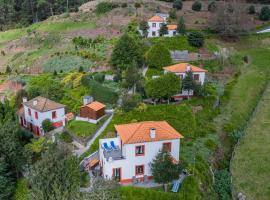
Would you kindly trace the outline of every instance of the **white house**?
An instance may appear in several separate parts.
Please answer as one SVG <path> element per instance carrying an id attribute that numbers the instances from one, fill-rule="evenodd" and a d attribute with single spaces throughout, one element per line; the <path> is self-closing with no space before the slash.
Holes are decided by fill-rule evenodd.
<path id="1" fill-rule="evenodd" d="M 177 30 L 177 25 L 170 24 L 172 25 L 167 24 L 167 21 L 168 15 L 156 14 L 156 15 L 149 19 L 148 22 L 149 29 L 148 32 L 148 37 L 158 37 L 160 36 L 159 31 L 161 27 L 163 24 L 167 25 L 168 29 L 168 34 L 164 35 L 166 37 L 171 37 L 177 34 L 176 28 Z"/>
<path id="2" fill-rule="evenodd" d="M 61 104 L 40 96 L 37 97 L 29 101 L 28 102 L 26 98 L 23 98 L 23 106 L 20 110 L 19 115 L 20 113 L 20 124 L 26 128 L 27 128 L 37 136 L 41 136 L 45 134 L 42 128 L 42 123 L 45 119 L 49 119 L 54 127 L 58 127 L 65 126 L 65 105 Z"/>
<path id="3" fill-rule="evenodd" d="M 171 153 L 174 162 L 179 162 L 180 142 L 180 138 L 184 137 L 179 133 L 165 121 L 147 121 L 120 125 L 114 125 L 117 132 L 117 138 L 99 139 L 99 161 L 102 174 L 105 179 L 117 179 L 122 184 L 126 184 L 134 182 L 148 180 L 153 178 L 149 164 L 150 164 L 161 149 L 164 148 Z M 115 150 L 106 150 L 105 145 L 111 146 L 112 141 L 117 147 Z"/>
<path id="4" fill-rule="evenodd" d="M 191 65 L 188 63 L 177 63 L 179 64 L 171 65 L 172 66 L 163 67 L 165 75 L 168 72 L 176 74 L 182 80 L 185 78 L 186 74 L 186 72 L 191 71 L 192 71 L 194 80 L 202 85 L 204 84 L 207 70 L 203 69 L 193 65 Z M 174 96 L 175 99 L 181 98 L 185 98 L 187 96 L 191 96 L 193 95 L 193 91 L 189 91 L 182 90 L 182 93 Z"/>

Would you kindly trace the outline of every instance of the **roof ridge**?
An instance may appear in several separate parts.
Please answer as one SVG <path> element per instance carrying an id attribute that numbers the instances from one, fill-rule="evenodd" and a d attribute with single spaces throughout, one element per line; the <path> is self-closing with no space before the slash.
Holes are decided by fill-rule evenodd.
<path id="1" fill-rule="evenodd" d="M 139 123 L 139 124 L 137 128 L 136 129 L 128 139 L 127 142 L 131 139 L 132 139 L 132 138 L 138 130 L 143 124 L 143 122 L 140 123 L 141 122 L 136 122 L 138 123 Z"/>

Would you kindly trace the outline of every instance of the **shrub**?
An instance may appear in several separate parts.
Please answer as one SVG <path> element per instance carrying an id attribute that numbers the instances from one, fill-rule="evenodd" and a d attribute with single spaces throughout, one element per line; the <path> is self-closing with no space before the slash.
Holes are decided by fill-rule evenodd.
<path id="1" fill-rule="evenodd" d="M 91 93 L 92 96 L 98 101 L 99 101 L 112 104 L 116 103 L 118 96 L 116 92 L 115 92 L 111 89 L 102 85 L 96 81 L 92 79 L 92 77 L 88 75 L 86 75 L 82 77 L 81 81 L 84 86 L 90 89 Z"/>
<path id="2" fill-rule="evenodd" d="M 64 132 L 60 134 L 59 137 L 60 139 L 67 143 L 71 143 L 73 140 L 71 136 L 68 132 Z"/>
<path id="3" fill-rule="evenodd" d="M 148 50 L 145 56 L 145 59 L 146 63 L 149 67 L 161 69 L 163 67 L 171 64 L 172 62 L 171 56 L 169 51 L 163 44 L 159 43 L 157 43 Z"/>
<path id="4" fill-rule="evenodd" d="M 175 0 L 173 4 L 173 8 L 178 9 L 176 10 L 181 10 L 183 5 L 182 0 Z"/>
<path id="5" fill-rule="evenodd" d="M 138 94 L 126 94 L 123 96 L 122 109 L 126 112 L 130 111 L 132 110 L 137 107 L 138 107 L 138 106 L 141 101 L 141 96 Z"/>
<path id="6" fill-rule="evenodd" d="M 213 150 L 215 149 L 217 145 L 216 144 L 212 139 L 207 139 L 204 144 L 208 149 Z"/>
<path id="7" fill-rule="evenodd" d="M 202 6 L 201 2 L 197 1 L 195 1 L 192 5 L 192 10 L 196 11 L 200 11 L 202 7 Z"/>
<path id="8" fill-rule="evenodd" d="M 208 5 L 208 11 L 213 12 L 216 10 L 216 5 L 215 1 L 211 1 Z"/>
<path id="9" fill-rule="evenodd" d="M 103 83 L 105 79 L 105 75 L 102 73 L 98 73 L 94 75 L 94 80 L 100 83 Z"/>
<path id="10" fill-rule="evenodd" d="M 263 6 L 265 7 L 262 7 L 259 17 L 260 20 L 264 21 L 268 21 L 270 18 L 270 10 L 268 6 Z"/>
<path id="11" fill-rule="evenodd" d="M 252 14 L 251 15 L 256 13 L 255 7 L 256 6 L 253 5 L 249 6 L 248 13 L 248 14 Z"/>
<path id="12" fill-rule="evenodd" d="M 188 41 L 190 45 L 197 47 L 202 47 L 204 44 L 204 35 L 200 32 L 191 32 L 188 36 Z"/>
<path id="13" fill-rule="evenodd" d="M 171 9 L 169 12 L 169 17 L 172 19 L 176 19 L 177 18 L 176 11 L 175 9 Z"/>
<path id="14" fill-rule="evenodd" d="M 45 119 L 42 123 L 42 127 L 44 131 L 45 132 L 49 132 L 53 130 L 54 128 L 51 121 L 49 119 Z"/>
<path id="15" fill-rule="evenodd" d="M 121 6 L 122 8 L 126 8 L 128 5 L 127 3 L 122 3 Z"/>
<path id="16" fill-rule="evenodd" d="M 217 193 L 218 193 L 219 199 L 224 200 L 231 199 L 231 181 L 229 172 L 227 170 L 223 169 L 224 170 L 219 170 L 215 172 L 215 181 L 214 188 Z"/>
<path id="17" fill-rule="evenodd" d="M 97 14 L 103 14 L 108 12 L 119 6 L 117 3 L 109 2 L 99 2 L 101 3 L 97 4 L 95 11 Z"/>

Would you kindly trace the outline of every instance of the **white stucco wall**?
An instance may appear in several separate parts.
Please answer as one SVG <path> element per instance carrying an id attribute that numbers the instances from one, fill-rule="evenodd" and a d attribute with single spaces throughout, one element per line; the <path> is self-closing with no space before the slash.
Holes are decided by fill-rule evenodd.
<path id="1" fill-rule="evenodd" d="M 135 175 L 135 170 L 136 166 L 140 165 L 144 165 L 144 175 L 141 175 L 136 176 L 136 178 L 140 178 L 144 176 L 145 175 L 150 176 L 151 176 L 151 172 L 149 164 L 155 157 L 162 148 L 163 147 L 163 143 L 171 142 L 171 155 L 179 162 L 180 140 L 178 139 L 174 140 L 167 140 L 154 142 L 150 142 L 133 144 L 127 144 L 123 145 L 122 153 L 124 157 L 124 159 L 120 160 L 116 160 L 108 161 L 104 159 L 102 151 L 103 151 L 101 147 L 100 150 L 100 157 L 103 163 L 103 174 L 105 178 L 112 178 L 112 174 L 113 168 L 121 168 L 121 180 L 133 179 L 131 178 Z M 135 147 L 141 145 L 145 145 L 145 154 L 142 156 L 136 156 L 135 153 Z M 120 140 L 116 138 L 116 140 L 117 144 L 120 144 Z M 102 141 L 100 141 L 101 145 Z"/>
<path id="2" fill-rule="evenodd" d="M 157 37 L 161 36 L 159 34 L 160 27 L 161 27 L 163 23 L 159 22 L 152 22 L 148 22 L 149 29 L 148 32 L 148 37 Z M 156 25 L 156 27 L 153 27 L 153 24 L 155 23 Z M 157 33 L 155 34 L 157 35 L 153 36 L 153 32 Z"/>
<path id="3" fill-rule="evenodd" d="M 31 123 L 35 126 L 38 126 L 42 131 L 42 122 L 46 119 L 50 119 L 51 122 L 57 122 L 62 121 L 64 127 L 65 125 L 65 108 L 55 109 L 57 110 L 52 110 L 45 112 L 40 112 L 28 107 L 25 104 L 24 107 L 24 114 L 26 122 L 30 122 Z M 56 118 L 53 119 L 52 116 L 52 112 L 53 112 L 56 111 Z M 38 114 L 38 119 L 35 118 L 35 112 L 39 113 Z M 31 111 L 31 116 L 29 116 L 28 111 L 29 108 Z"/>
<path id="4" fill-rule="evenodd" d="M 205 80 L 205 72 L 193 72 L 193 76 L 194 75 L 198 74 L 199 76 L 199 80 L 198 80 L 201 84 L 202 86 L 204 84 Z M 182 76 L 182 78 L 185 78 L 186 74 L 187 73 L 174 73 L 178 76 Z M 165 70 L 164 71 L 165 74 L 169 72 Z"/>

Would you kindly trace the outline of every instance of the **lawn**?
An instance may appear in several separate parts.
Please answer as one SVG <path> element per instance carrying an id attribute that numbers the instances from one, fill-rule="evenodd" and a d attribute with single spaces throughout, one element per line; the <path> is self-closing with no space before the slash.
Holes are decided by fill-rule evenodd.
<path id="1" fill-rule="evenodd" d="M 63 32 L 68 32 L 85 29 L 91 29 L 95 28 L 95 24 L 91 22 L 73 22 L 69 21 L 63 22 L 49 22 L 45 21 L 45 22 L 36 23 L 30 26 L 29 29 L 45 32 L 58 32 L 56 33 Z"/>
<path id="2" fill-rule="evenodd" d="M 154 44 L 160 42 L 166 47 L 170 50 L 188 50 L 190 52 L 197 52 L 198 50 L 198 48 L 190 45 L 189 44 L 186 36 L 177 36 L 173 37 L 169 37 L 151 38 L 150 41 Z"/>
<path id="3" fill-rule="evenodd" d="M 247 196 L 247 199 L 257 199 L 264 200 L 269 199 L 270 195 L 270 187 L 269 183 L 270 171 L 270 158 L 269 154 L 270 148 L 270 100 L 270 86 L 268 86 L 265 94 L 259 104 L 257 111 L 255 115 L 252 119 L 246 131 L 245 130 L 245 135 L 236 149 L 234 158 L 232 164 L 231 169 L 233 180 L 233 190 L 236 195 L 239 191 L 243 193 Z"/>
<path id="4" fill-rule="evenodd" d="M 5 32 L 0 32 L 0 44 L 6 42 L 14 40 L 19 38 L 26 34 L 26 33 L 25 29 L 11 29 L 13 30 L 3 31 Z"/>
<path id="5" fill-rule="evenodd" d="M 80 138 L 85 138 L 89 136 L 94 133 L 95 129 L 96 131 L 97 126 L 98 125 L 87 122 L 82 121 L 78 121 L 72 120 L 74 121 L 69 122 L 67 126 L 67 128 L 71 133 Z"/>

